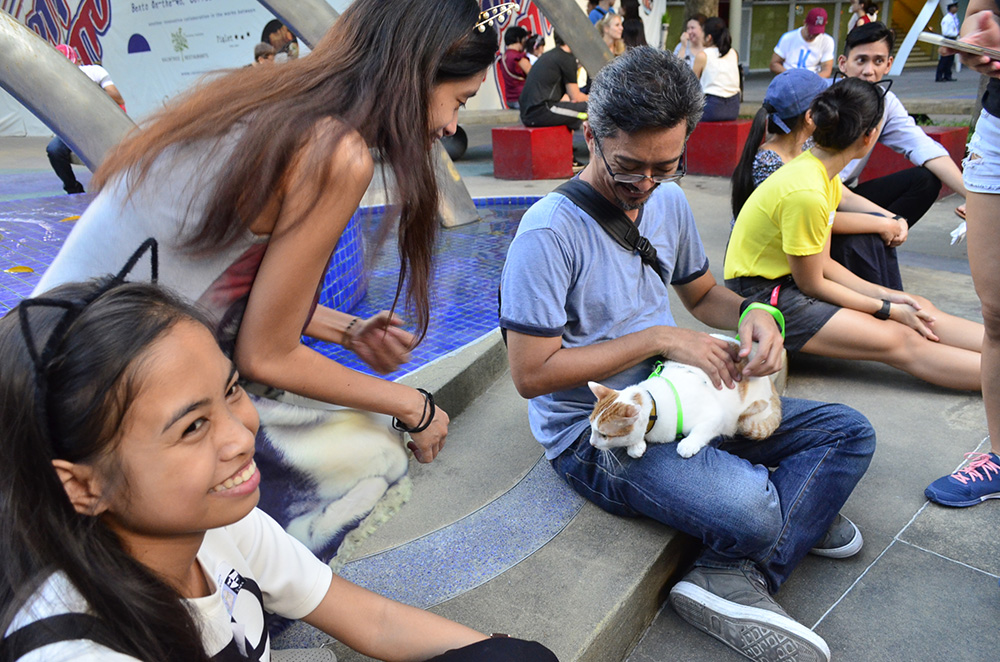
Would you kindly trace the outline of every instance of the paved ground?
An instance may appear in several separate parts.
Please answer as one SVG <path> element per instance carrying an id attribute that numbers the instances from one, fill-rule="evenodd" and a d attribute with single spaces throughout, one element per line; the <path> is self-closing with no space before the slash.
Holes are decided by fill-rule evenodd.
<path id="1" fill-rule="evenodd" d="M 791 614 L 813 628 L 829 642 L 835 660 L 868 662 L 981 661 L 998 659 L 989 636 L 1000 616 L 1000 568 L 994 534 L 1000 503 L 992 502 L 971 509 L 951 510 L 927 504 L 921 493 L 928 482 L 957 468 L 964 453 L 982 448 L 985 425 L 980 395 L 938 389 L 878 364 L 811 359 L 793 361 L 788 395 L 848 403 L 868 416 L 878 432 L 879 446 L 870 469 L 843 511 L 863 529 L 867 545 L 857 557 L 843 561 L 807 558 L 778 596 Z M 957 222 L 951 210 L 958 203 L 954 197 L 938 203 L 915 229 L 900 254 L 907 289 L 927 296 L 948 312 L 980 320 L 978 304 L 969 279 L 964 245 L 949 246 L 948 234 Z M 689 628 L 666 606 L 627 659 L 631 662 L 674 660 L 714 662 L 741 659 L 725 647 Z M 683 181 L 713 265 L 720 269 L 728 225 L 728 182 L 724 179 L 692 176 Z M 474 195 L 523 195 L 544 193 L 559 182 L 501 182 L 493 178 L 488 129 L 471 127 L 469 155 L 457 164 Z M 472 407 L 455 421 L 455 430 L 492 429 L 526 407 L 503 376 L 490 390 L 489 406 Z M 46 169 L 43 139 L 0 139 L 0 172 L 41 175 Z M 965 71 L 956 84 L 933 84 L 930 69 L 903 76 L 894 90 L 912 89 L 922 93 L 974 95 L 975 80 Z M 580 564 L 559 556 L 548 568 L 551 583 L 530 589 L 543 591 L 580 581 Z M 533 619 L 529 603 L 497 601 L 488 616 L 491 623 L 525 623 Z M 581 581 L 612 581 L 623 554 L 586 559 L 588 571 L 608 575 Z M 420 469 L 428 480 L 444 480 L 462 470 L 448 459 Z M 574 629 L 574 614 L 584 605 L 569 603 L 558 619 L 566 629 Z M 463 615 L 461 599 L 444 603 L 439 610 L 450 615 Z M 598 549 L 609 543 L 595 538 L 608 529 L 588 529 Z M 634 523 L 644 536 L 656 535 L 657 528 Z M 456 435 L 453 446 L 469 443 L 468 435 Z M 697 326 L 687 315 L 677 314 L 679 323 Z M 517 596 L 514 584 L 498 595 Z M 411 502 L 399 519 L 414 511 L 417 503 Z M 547 635 L 558 641 L 560 634 L 551 630 Z M 535 559 L 546 559 L 544 546 Z M 463 452 L 478 455 L 477 449 L 465 448 Z"/>

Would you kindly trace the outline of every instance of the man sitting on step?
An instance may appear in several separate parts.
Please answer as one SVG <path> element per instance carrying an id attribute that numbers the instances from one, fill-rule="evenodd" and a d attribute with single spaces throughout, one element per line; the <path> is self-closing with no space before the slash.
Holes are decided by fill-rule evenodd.
<path id="1" fill-rule="evenodd" d="M 748 377 L 772 374 L 782 366 L 782 338 L 771 309 L 750 306 L 712 277 L 690 208 L 679 185 L 686 141 L 702 114 L 703 98 L 697 78 L 684 63 L 665 51 L 639 46 L 604 67 L 593 82 L 584 134 L 592 159 L 568 190 L 548 194 L 525 214 L 509 250 L 501 281 L 500 324 L 507 334 L 511 375 L 520 394 L 529 399 L 529 424 L 555 470 L 575 490 L 607 511 L 625 517 L 648 516 L 697 538 L 705 545 L 692 570 L 671 590 L 671 603 L 683 618 L 754 660 L 789 659 L 829 660 L 829 648 L 819 636 L 787 615 L 772 597 L 807 552 L 840 558 L 857 554 L 863 542 L 858 528 L 838 513 L 868 466 L 875 444 L 875 434 L 865 417 L 846 406 L 783 398 L 784 422 L 764 442 L 717 438 L 690 458 L 679 457 L 676 443 L 650 445 L 638 460 L 619 449 L 604 452 L 592 447 L 589 417 L 595 403 L 587 381 L 596 381 L 617 389 L 645 380 L 657 359 L 668 359 L 703 368 L 718 389 Z M 670 312 L 669 285 L 696 319 L 712 327 L 739 330 L 742 357 L 759 344 L 745 372 L 737 370 L 728 344 L 702 332 L 677 327 Z M 622 246 L 604 225 L 613 219 L 645 237 L 630 242 L 641 254 Z"/>

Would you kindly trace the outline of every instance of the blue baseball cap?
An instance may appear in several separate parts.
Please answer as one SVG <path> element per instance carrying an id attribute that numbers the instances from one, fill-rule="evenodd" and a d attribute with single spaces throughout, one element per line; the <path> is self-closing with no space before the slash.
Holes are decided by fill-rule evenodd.
<path id="1" fill-rule="evenodd" d="M 791 130 L 785 122 L 803 114 L 809 107 L 815 97 L 828 88 L 830 82 L 810 70 L 797 68 L 786 70 L 775 77 L 768 86 L 763 103 L 769 112 L 769 121 L 775 124 L 787 133 Z"/>

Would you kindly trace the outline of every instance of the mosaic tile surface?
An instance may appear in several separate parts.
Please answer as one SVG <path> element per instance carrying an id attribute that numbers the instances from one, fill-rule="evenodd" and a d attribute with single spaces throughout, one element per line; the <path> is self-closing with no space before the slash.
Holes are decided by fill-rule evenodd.
<path id="1" fill-rule="evenodd" d="M 534 197 L 490 198 L 476 200 L 484 220 L 463 227 L 440 230 L 435 251 L 435 266 L 431 284 L 431 319 L 426 339 L 412 353 L 412 360 L 387 378 L 396 379 L 492 331 L 497 325 L 496 292 L 507 247 L 526 208 L 538 199 Z M 92 194 L 0 201 L 0 315 L 28 296 L 72 229 L 73 222 L 84 210 L 92 198 Z M 364 317 L 393 306 L 399 262 L 392 236 L 375 254 L 364 255 L 364 241 L 373 237 L 386 212 L 380 208 L 361 210 L 345 232 L 320 295 L 326 305 Z M 351 368 L 372 374 L 372 370 L 340 346 L 304 339 L 322 353 Z M 413 320 L 400 301 L 396 311 L 406 320 Z M 366 260 L 370 265 L 364 282 Z"/>

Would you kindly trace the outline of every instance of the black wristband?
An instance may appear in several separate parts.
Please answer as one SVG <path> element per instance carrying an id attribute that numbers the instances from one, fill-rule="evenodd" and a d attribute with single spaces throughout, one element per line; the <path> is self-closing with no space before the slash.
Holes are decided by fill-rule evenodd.
<path id="1" fill-rule="evenodd" d="M 874 312 L 873 315 L 876 318 L 880 320 L 887 320 L 890 318 L 890 314 L 891 302 L 883 299 L 883 304 L 879 311 Z"/>
<path id="2" fill-rule="evenodd" d="M 392 427 L 399 431 L 414 434 L 422 432 L 428 428 L 435 417 L 436 409 L 434 402 L 433 395 L 427 391 L 421 388 L 415 389 L 424 395 L 424 409 L 418 424 L 412 428 L 407 428 L 399 419 L 394 417 L 392 423 Z"/>
<path id="3" fill-rule="evenodd" d="M 750 298 L 744 298 L 740 304 L 739 308 L 740 318 L 742 318 L 742 316 L 746 311 L 746 309 L 755 301 Z"/>

